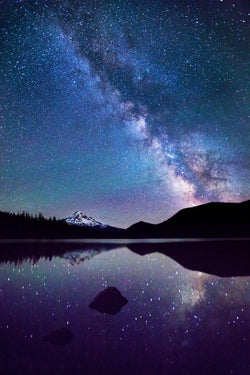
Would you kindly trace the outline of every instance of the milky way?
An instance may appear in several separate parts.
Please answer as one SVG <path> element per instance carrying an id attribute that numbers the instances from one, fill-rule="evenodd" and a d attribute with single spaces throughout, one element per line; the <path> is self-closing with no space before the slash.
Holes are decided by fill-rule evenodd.
<path id="1" fill-rule="evenodd" d="M 37 1 L 0 1 L 0 27 L 1 171 L 1 210 L 30 212 L 64 217 L 79 209 L 101 221 L 120 226 L 126 226 L 140 220 L 159 222 L 166 219 L 181 208 L 211 201 L 241 201 L 249 198 L 249 151 L 248 92 L 247 67 L 249 50 L 247 1 L 214 0 L 202 2 L 198 1 Z"/>

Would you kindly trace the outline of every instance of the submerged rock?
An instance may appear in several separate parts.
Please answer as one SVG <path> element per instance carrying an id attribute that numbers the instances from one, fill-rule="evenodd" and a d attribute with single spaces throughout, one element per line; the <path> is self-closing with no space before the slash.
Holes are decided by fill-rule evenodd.
<path id="1" fill-rule="evenodd" d="M 47 335 L 43 338 L 44 343 L 45 342 L 48 342 L 55 345 L 65 345 L 69 343 L 73 338 L 73 333 L 69 330 L 65 328 L 63 328 L 56 330 L 52 331 Z"/>
<path id="2" fill-rule="evenodd" d="M 128 302 L 128 300 L 124 297 L 122 295 L 117 288 L 113 287 L 108 287 L 98 294 L 90 304 L 89 307 L 98 311 L 102 313 L 111 314 L 115 314 L 119 312 L 123 306 L 125 306 Z"/>

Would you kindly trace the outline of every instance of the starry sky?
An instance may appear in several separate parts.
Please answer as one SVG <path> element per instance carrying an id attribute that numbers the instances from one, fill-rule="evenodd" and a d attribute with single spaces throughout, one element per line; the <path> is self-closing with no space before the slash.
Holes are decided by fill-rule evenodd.
<path id="1" fill-rule="evenodd" d="M 234 0 L 196 0 L 140 1 L 124 0 L 61 1 L 0 0 L 0 119 L 1 143 L 0 202 L 1 210 L 16 212 L 26 210 L 32 213 L 41 212 L 47 216 L 66 217 L 78 209 L 100 221 L 125 228 L 139 219 L 156 223 L 166 219 L 182 208 L 212 201 L 241 201 L 249 198 L 250 133 L 248 112 L 249 94 L 248 65 L 249 45 L 247 1 Z"/>

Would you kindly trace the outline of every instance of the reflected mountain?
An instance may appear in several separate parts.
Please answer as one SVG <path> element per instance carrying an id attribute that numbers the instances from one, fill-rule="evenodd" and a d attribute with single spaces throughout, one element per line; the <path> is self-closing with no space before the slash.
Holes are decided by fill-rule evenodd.
<path id="1" fill-rule="evenodd" d="M 227 240 L 215 240 L 207 241 L 203 241 L 185 242 L 161 243 L 135 243 L 127 245 L 128 248 L 135 253 L 142 255 L 158 252 L 163 254 L 171 258 L 187 269 L 198 271 L 223 277 L 242 276 L 250 276 L 249 247 L 250 242 L 246 240 L 235 240 L 231 241 Z"/>
<path id="2" fill-rule="evenodd" d="M 124 306 L 128 303 L 128 300 L 124 297 L 122 295 L 117 288 L 113 287 L 107 287 L 107 288 L 100 292 L 90 304 L 89 307 L 98 311 L 102 313 L 108 314 L 112 314 L 113 315 L 118 313 L 122 308 Z"/>
<path id="3" fill-rule="evenodd" d="M 33 264 L 37 262 L 42 258 L 51 261 L 53 257 L 59 256 L 69 260 L 71 264 L 78 264 L 86 260 L 88 260 L 102 252 L 112 250 L 120 246 L 116 244 L 84 243 L 58 242 L 44 242 L 39 240 L 34 242 L 15 242 L 1 243 L 0 260 L 0 264 L 8 263 L 14 263 L 16 266 L 28 261 Z"/>
<path id="4" fill-rule="evenodd" d="M 89 260 L 100 253 L 115 249 L 118 246 L 98 245 L 90 245 L 87 247 L 78 249 L 74 251 L 70 250 L 62 255 L 63 258 L 69 260 L 70 264 L 73 265 L 78 265 L 81 263 Z"/>
<path id="5" fill-rule="evenodd" d="M 194 270 L 223 277 L 240 276 L 250 276 L 249 251 L 250 240 L 229 240 L 225 239 L 219 240 L 179 240 L 177 239 L 172 241 L 168 240 L 164 242 L 149 240 L 142 240 L 134 243 L 129 240 L 127 242 L 107 243 L 98 242 L 94 243 L 60 242 L 45 242 L 41 241 L 22 243 L 18 242 L 10 243 L 1 243 L 0 260 L 0 265 L 9 262 L 18 265 L 28 261 L 33 264 L 37 262 L 42 258 L 51 261 L 53 257 L 61 257 L 69 261 L 71 265 L 78 265 L 83 262 L 88 261 L 100 253 L 121 248 L 126 245 L 128 249 L 139 255 L 143 255 L 158 252 L 163 254 L 171 258 L 187 269 Z"/>

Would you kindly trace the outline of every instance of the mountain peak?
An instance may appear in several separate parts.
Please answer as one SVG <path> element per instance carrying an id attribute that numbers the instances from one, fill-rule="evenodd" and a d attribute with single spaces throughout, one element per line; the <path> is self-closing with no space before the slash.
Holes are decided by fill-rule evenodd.
<path id="1" fill-rule="evenodd" d="M 106 225 L 101 223 L 96 220 L 95 219 L 84 214 L 80 211 L 75 211 L 72 216 L 71 216 L 67 218 L 66 219 L 67 224 L 71 225 L 75 225 L 88 227 L 105 228 L 108 226 Z"/>

